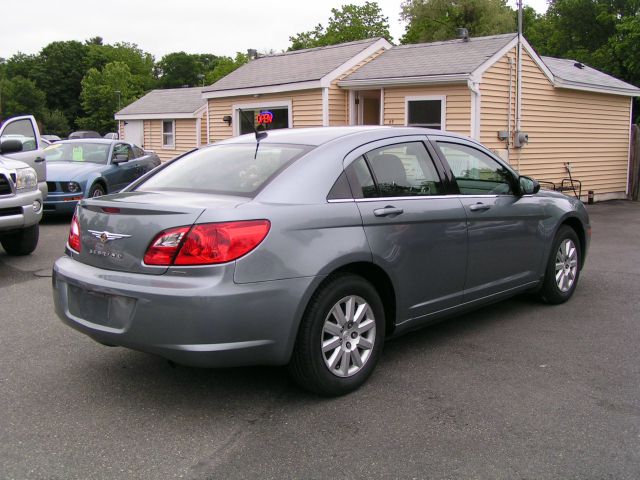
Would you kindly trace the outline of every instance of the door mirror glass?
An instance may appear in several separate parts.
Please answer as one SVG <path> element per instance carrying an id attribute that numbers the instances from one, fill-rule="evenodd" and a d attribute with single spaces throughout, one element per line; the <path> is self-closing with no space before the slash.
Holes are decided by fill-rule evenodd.
<path id="1" fill-rule="evenodd" d="M 520 176 L 519 179 L 520 190 L 522 195 L 528 195 L 537 193 L 540 189 L 539 183 L 535 180 L 529 177 L 524 176 Z"/>

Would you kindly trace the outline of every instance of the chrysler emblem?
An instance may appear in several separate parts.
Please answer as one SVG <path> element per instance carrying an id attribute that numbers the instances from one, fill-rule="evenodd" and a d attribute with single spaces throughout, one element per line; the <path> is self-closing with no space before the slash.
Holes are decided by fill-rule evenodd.
<path id="1" fill-rule="evenodd" d="M 102 231 L 88 230 L 88 232 L 99 240 L 103 245 L 109 241 L 125 238 L 131 237 L 131 235 L 119 234 L 106 231 Z"/>

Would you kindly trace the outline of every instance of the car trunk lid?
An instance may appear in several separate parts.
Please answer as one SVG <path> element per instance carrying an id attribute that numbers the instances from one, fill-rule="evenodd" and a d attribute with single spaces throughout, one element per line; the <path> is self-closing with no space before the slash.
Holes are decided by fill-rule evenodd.
<path id="1" fill-rule="evenodd" d="M 126 192 L 82 201 L 77 210 L 77 215 L 80 227 L 81 252 L 73 257 L 85 264 L 108 270 L 122 271 L 160 275 L 166 272 L 168 267 L 145 265 L 143 261 L 145 253 L 153 239 L 163 230 L 179 226 L 190 226 L 195 222 L 205 209 L 217 209 L 234 208 L 248 200 L 247 198 L 179 192 Z"/>

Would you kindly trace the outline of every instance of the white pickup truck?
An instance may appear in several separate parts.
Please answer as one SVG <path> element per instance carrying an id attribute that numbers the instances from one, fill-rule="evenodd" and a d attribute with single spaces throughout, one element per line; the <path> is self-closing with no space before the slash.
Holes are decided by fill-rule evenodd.
<path id="1" fill-rule="evenodd" d="M 8 255 L 27 255 L 34 251 L 38 242 L 39 224 L 43 211 L 43 199 L 47 196 L 46 169 L 38 127 L 33 116 L 22 116 L 9 119 L 0 126 L 0 243 Z"/>

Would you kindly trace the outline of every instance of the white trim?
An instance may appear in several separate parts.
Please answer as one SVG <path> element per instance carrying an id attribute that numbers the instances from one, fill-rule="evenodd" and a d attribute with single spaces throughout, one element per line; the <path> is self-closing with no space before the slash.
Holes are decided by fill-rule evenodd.
<path id="1" fill-rule="evenodd" d="M 623 96 L 636 97 L 640 96 L 640 89 L 634 91 L 629 89 L 629 90 L 618 89 L 611 87 L 599 86 L 595 86 L 578 82 L 567 81 L 567 80 L 556 77 L 554 87 L 560 88 L 598 93 Z"/>
<path id="2" fill-rule="evenodd" d="M 407 77 L 383 78 L 359 80 L 346 80 L 337 82 L 339 87 L 348 88 L 359 88 L 364 89 L 368 87 L 374 88 L 378 88 L 386 86 L 409 85 L 426 85 L 441 84 L 464 83 L 469 79 L 469 74 L 453 74 L 449 75 L 439 75 L 429 76 Z"/>
<path id="3" fill-rule="evenodd" d="M 471 95 L 471 107 L 470 130 L 470 136 L 478 141 L 480 140 L 481 110 L 481 97 L 480 84 L 469 80 L 468 85 Z"/>
<path id="4" fill-rule="evenodd" d="M 144 114 L 117 114 L 114 116 L 115 120 L 164 120 L 168 118 L 175 119 L 192 119 L 198 116 L 194 113 L 148 113 Z"/>
<path id="5" fill-rule="evenodd" d="M 380 111 L 379 116 L 380 120 L 379 123 L 380 125 L 384 125 L 384 105 L 385 93 L 384 88 L 380 88 Z"/>
<path id="6" fill-rule="evenodd" d="M 202 146 L 201 130 L 202 124 L 202 119 L 203 118 L 199 117 L 196 120 L 196 146 L 198 147 Z"/>
<path id="7" fill-rule="evenodd" d="M 329 87 L 324 87 L 322 90 L 322 126 L 329 126 Z"/>
<path id="8" fill-rule="evenodd" d="M 203 99 L 224 98 L 236 96 L 257 95 L 272 93 L 279 93 L 312 89 L 318 89 L 322 87 L 320 80 L 315 80 L 313 81 L 299 82 L 268 86 L 234 89 L 214 91 L 210 92 L 203 92 Z"/>
<path id="9" fill-rule="evenodd" d="M 240 118 L 239 109 L 256 109 L 267 108 L 288 107 L 288 128 L 292 128 L 293 123 L 292 102 L 290 99 L 275 99 L 270 101 L 256 102 L 240 103 L 232 105 L 232 116 L 233 136 L 237 136 L 241 133 L 239 132 L 240 124 Z"/>
<path id="10" fill-rule="evenodd" d="M 425 96 L 405 96 L 405 114 L 404 125 L 409 127 L 408 120 L 408 103 L 411 101 L 422 101 L 441 100 L 441 126 L 440 130 L 442 131 L 446 130 L 446 96 L 432 95 L 427 95 Z"/>
<path id="11" fill-rule="evenodd" d="M 555 78 L 550 70 L 543 61 L 537 54 L 525 38 L 521 35 L 521 45 L 527 52 L 531 58 L 543 72 L 550 82 L 555 86 Z"/>
<path id="12" fill-rule="evenodd" d="M 206 107 L 206 128 L 207 126 L 206 132 L 206 136 L 207 144 L 210 144 L 210 118 L 209 103 L 207 100 Z"/>
<path id="13" fill-rule="evenodd" d="M 513 39 L 502 48 L 483 63 L 481 65 L 471 72 L 470 76 L 473 82 L 479 82 L 483 74 L 505 55 L 516 46 L 517 42 L 517 35 L 515 35 Z"/>
<path id="14" fill-rule="evenodd" d="M 354 90 L 350 90 L 348 91 L 349 97 L 349 125 L 351 126 L 356 125 L 357 118 L 356 117 L 356 107 L 355 103 L 356 91 Z"/>
<path id="15" fill-rule="evenodd" d="M 194 112 L 194 116 L 198 117 L 201 116 L 204 111 L 208 109 L 208 102 L 206 102 Z"/>
<path id="16" fill-rule="evenodd" d="M 629 110 L 630 108 L 629 123 L 629 140 L 628 144 L 627 167 L 627 179 L 626 183 L 625 192 L 628 197 L 629 194 L 629 182 L 630 178 L 631 158 L 631 152 L 632 146 L 631 142 L 632 138 L 632 133 L 631 129 L 633 125 L 633 100 L 634 99 L 630 98 L 630 105 Z"/>
<path id="17" fill-rule="evenodd" d="M 387 50 L 393 46 L 385 39 L 381 38 L 374 43 L 329 73 L 322 77 L 321 84 L 324 87 L 328 87 L 331 83 L 333 81 L 359 64 L 377 52 L 382 49 Z"/>
<path id="18" fill-rule="evenodd" d="M 176 146 L 176 123 L 175 119 L 170 119 L 164 118 L 161 123 L 161 141 L 162 149 L 173 150 Z M 164 123 L 167 122 L 172 122 L 172 132 L 173 144 L 165 144 L 165 140 Z"/>

